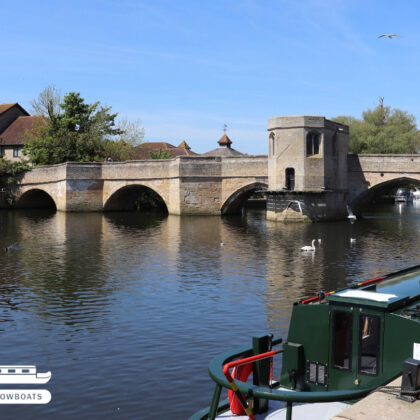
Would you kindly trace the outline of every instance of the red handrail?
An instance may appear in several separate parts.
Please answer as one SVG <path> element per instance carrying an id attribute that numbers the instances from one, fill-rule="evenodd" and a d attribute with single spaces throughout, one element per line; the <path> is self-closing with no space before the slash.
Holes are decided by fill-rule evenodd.
<path id="1" fill-rule="evenodd" d="M 283 351 L 283 348 L 278 350 L 274 350 L 245 358 L 237 360 L 227 363 L 223 366 L 223 373 L 228 381 L 239 400 L 250 420 L 255 420 L 255 418 L 250 407 L 248 405 L 246 401 L 243 397 L 229 371 L 233 367 L 242 365 L 261 360 L 269 358 Z"/>
<path id="2" fill-rule="evenodd" d="M 305 299 L 301 300 L 299 303 L 303 304 L 307 304 L 313 302 L 324 299 L 323 298 L 324 297 L 336 293 L 336 291 L 330 291 L 330 292 L 323 294 L 322 293 L 322 299 L 320 295 L 315 296 Z M 357 283 L 354 287 L 349 287 L 349 289 L 353 288 L 358 288 L 362 286 L 369 285 L 367 284 L 373 283 L 384 280 L 384 279 L 389 276 L 381 276 L 374 278 L 361 282 Z M 342 289 L 345 290 L 347 289 Z"/>

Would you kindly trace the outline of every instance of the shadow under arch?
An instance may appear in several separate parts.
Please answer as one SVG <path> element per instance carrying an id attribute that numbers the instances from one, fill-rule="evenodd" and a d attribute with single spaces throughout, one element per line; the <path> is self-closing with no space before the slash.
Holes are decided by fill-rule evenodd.
<path id="1" fill-rule="evenodd" d="M 247 200 L 258 190 L 266 189 L 268 184 L 257 182 L 245 186 L 239 189 L 232 194 L 224 203 L 221 208 L 221 214 L 223 215 L 236 214 L 240 213 L 242 208 Z"/>
<path id="2" fill-rule="evenodd" d="M 121 188 L 115 192 L 109 197 L 104 206 L 104 212 L 113 211 L 136 211 L 168 213 L 168 208 L 163 198 L 154 190 L 143 185 L 129 185 Z"/>
<path id="3" fill-rule="evenodd" d="M 407 187 L 411 185 L 415 185 L 420 186 L 420 180 L 406 177 L 400 177 L 391 180 L 385 181 L 374 186 L 363 192 L 353 199 L 350 206 L 354 213 L 360 216 L 364 208 L 376 197 L 383 195 L 387 191 L 394 188 Z"/>
<path id="4" fill-rule="evenodd" d="M 43 190 L 39 189 L 31 189 L 20 196 L 16 202 L 15 201 L 14 207 L 18 209 L 50 209 L 57 210 L 56 204 L 54 200 L 48 193 Z"/>

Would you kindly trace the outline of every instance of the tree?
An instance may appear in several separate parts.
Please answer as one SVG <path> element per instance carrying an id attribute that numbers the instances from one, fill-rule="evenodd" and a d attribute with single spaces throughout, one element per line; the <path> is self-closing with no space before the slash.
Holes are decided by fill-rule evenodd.
<path id="1" fill-rule="evenodd" d="M 349 116 L 338 116 L 332 120 L 348 125 L 350 129 L 350 144 L 349 148 L 351 153 L 366 154 L 370 153 L 385 154 L 406 154 L 418 153 L 420 150 L 420 134 L 417 128 L 415 118 L 413 115 L 399 109 L 393 109 L 383 104 L 383 98 L 379 98 L 379 104 L 372 110 L 363 111 L 362 120 Z"/>
<path id="2" fill-rule="evenodd" d="M 0 188 L 5 194 L 5 200 L 10 206 L 14 200 L 14 196 L 12 191 L 16 186 L 18 181 L 25 172 L 31 169 L 29 165 L 24 161 L 20 161 L 12 162 L 4 158 L 0 158 Z"/>
<path id="3" fill-rule="evenodd" d="M 54 87 L 49 86 L 32 103 L 33 111 L 45 117 L 46 123 L 35 128 L 27 135 L 24 151 L 34 165 L 56 164 L 68 161 L 101 161 L 110 156 L 113 160 L 121 160 L 129 158 L 136 141 L 140 142 L 144 135 L 144 130 L 140 127 L 139 122 L 129 123 L 124 121 L 121 127 L 116 122 L 117 113 L 111 113 L 111 107 L 102 107 L 99 102 L 87 104 L 79 93 L 71 92 L 65 96 L 62 102 L 59 93 Z M 123 130 L 125 125 L 128 130 Z"/>
<path id="4" fill-rule="evenodd" d="M 165 150 L 161 148 L 156 152 L 150 151 L 150 155 L 151 159 L 171 159 L 172 157 L 171 151 L 169 150 Z"/>

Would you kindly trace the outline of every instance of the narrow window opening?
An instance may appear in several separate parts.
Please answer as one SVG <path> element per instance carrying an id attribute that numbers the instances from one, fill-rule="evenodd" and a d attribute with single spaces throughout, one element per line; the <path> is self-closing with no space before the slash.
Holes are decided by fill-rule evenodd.
<path id="1" fill-rule="evenodd" d="M 295 172 L 294 168 L 286 168 L 285 174 L 286 180 L 286 185 L 285 185 L 287 190 L 294 190 L 295 186 Z"/>
<path id="2" fill-rule="evenodd" d="M 271 155 L 274 156 L 275 154 L 275 137 L 274 133 L 271 133 L 269 137 L 270 147 L 271 151 Z"/>
<path id="3" fill-rule="evenodd" d="M 351 370 L 352 346 L 352 313 L 348 311 L 343 311 L 335 310 L 333 313 L 333 367 L 343 370 Z"/>
<path id="4" fill-rule="evenodd" d="M 360 315 L 359 342 L 359 372 L 370 375 L 378 375 L 380 344 L 380 317 L 373 315 Z"/>
<path id="5" fill-rule="evenodd" d="M 335 132 L 332 138 L 332 155 L 335 156 L 337 155 L 337 133 Z"/>

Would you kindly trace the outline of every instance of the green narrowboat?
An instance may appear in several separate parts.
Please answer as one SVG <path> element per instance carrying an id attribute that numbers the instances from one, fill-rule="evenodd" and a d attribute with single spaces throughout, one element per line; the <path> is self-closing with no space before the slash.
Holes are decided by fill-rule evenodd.
<path id="1" fill-rule="evenodd" d="M 409 358 L 420 359 L 420 265 L 406 269 L 360 282 L 346 289 L 319 294 L 311 298 L 303 299 L 294 304 L 287 341 L 267 335 L 253 337 L 252 346 L 229 351 L 213 359 L 209 367 L 209 374 L 216 384 L 210 407 L 193 415 L 189 420 L 228 418 L 236 412 L 252 420 L 257 413 L 259 418 L 292 418 L 292 413 L 298 412 L 296 403 L 312 403 L 306 405 L 311 415 L 303 413 L 303 417 L 314 418 L 313 404 L 332 402 L 354 402 L 402 374 L 404 361 Z M 282 358 L 280 377 L 273 378 L 272 370 L 273 359 Z M 229 400 L 220 401 L 222 388 L 230 390 Z M 281 407 L 277 417 L 270 406 Z"/>

